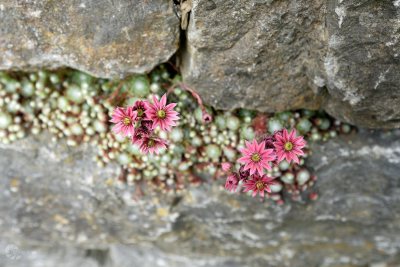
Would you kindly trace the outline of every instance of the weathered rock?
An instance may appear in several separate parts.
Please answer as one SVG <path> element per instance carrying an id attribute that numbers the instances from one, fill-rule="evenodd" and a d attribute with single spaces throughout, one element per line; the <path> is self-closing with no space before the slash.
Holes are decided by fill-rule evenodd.
<path id="1" fill-rule="evenodd" d="M 118 77 L 133 73 L 142 73 L 150 70 L 160 63 L 168 60 L 177 51 L 179 39 L 179 20 L 174 13 L 172 1 L 155 0 L 141 1 L 119 0 L 66 0 L 52 1 L 48 0 L 36 1 L 20 1 L 6 0 L 0 2 L 0 69 L 20 69 L 25 71 L 34 68 L 54 68 L 66 66 L 82 70 L 101 77 Z"/>
<path id="2" fill-rule="evenodd" d="M 324 60 L 325 78 L 325 83 L 329 93 L 324 106 L 328 112 L 342 119 L 362 126 L 386 128 L 400 127 L 400 53 L 400 37 L 399 33 L 400 25 L 400 1 L 385 1 L 373 2 L 357 0 L 349 1 L 343 1 L 329 0 L 327 8 L 328 49 Z"/>
<path id="3" fill-rule="evenodd" d="M 287 0 L 283 1 L 265 0 L 194 0 L 187 35 L 186 47 L 182 57 L 182 70 L 185 81 L 199 91 L 206 101 L 219 108 L 230 109 L 238 107 L 254 108 L 263 111 L 278 111 L 303 107 L 309 108 L 324 107 L 333 115 L 348 122 L 365 127 L 389 128 L 400 127 L 400 77 L 399 50 L 400 6 L 397 1 L 365 1 L 359 0 L 341 1 L 333 0 L 323 1 Z"/>
<path id="4" fill-rule="evenodd" d="M 400 4 L 394 0 L 375 1 L 357 0 L 340 1 L 336 0 L 281 0 L 193 0 L 186 43 L 181 45 L 182 70 L 185 81 L 197 90 L 207 102 L 219 108 L 230 109 L 241 107 L 252 108 L 264 111 L 276 111 L 301 108 L 324 108 L 335 117 L 363 127 L 390 128 L 400 127 L 400 67 L 399 60 L 400 38 L 398 33 L 400 26 Z M 138 2 L 127 0 L 103 0 L 19 1 L 5 0 L 0 3 L 0 69 L 21 69 L 54 68 L 66 66 L 82 70 L 100 77 L 122 77 L 132 73 L 142 73 L 150 70 L 159 63 L 167 61 L 179 47 L 179 20 L 174 11 L 173 1 L 153 0 Z"/>
<path id="5" fill-rule="evenodd" d="M 308 87 L 309 81 L 306 74 L 321 76 L 316 59 L 322 59 L 324 54 L 324 26 L 323 1 L 273 1 L 269 0 L 259 1 L 216 1 L 194 0 L 187 35 L 187 47 L 183 57 L 183 75 L 186 81 L 202 94 L 208 102 L 220 108 L 233 108 L 240 107 L 255 108 L 265 111 L 285 110 L 289 108 L 316 107 L 320 104 L 320 99 Z"/>
<path id="6" fill-rule="evenodd" d="M 49 144 L 46 136 L 26 139 L 14 144 L 0 147 L 0 183 L 2 190 L 0 194 L 0 266 L 10 267 L 29 266 L 53 266 L 60 262 L 67 266 L 265 266 L 398 266 L 400 253 L 400 131 L 370 133 L 362 132 L 358 135 L 332 140 L 327 143 L 313 145 L 314 153 L 308 161 L 308 165 L 313 166 L 319 178 L 316 187 L 321 197 L 314 202 L 300 204 L 290 203 L 280 206 L 260 202 L 247 196 L 231 195 L 220 189 L 221 185 L 213 184 L 190 189 L 180 200 L 172 196 L 148 195 L 136 201 L 132 198 L 133 188 L 120 185 L 115 187 L 107 177 L 113 177 L 118 171 L 118 167 L 111 165 L 104 169 L 97 168 L 91 160 L 93 154 L 86 146 L 71 150 L 60 144 Z M 372 265 L 380 263 L 389 265 Z"/>

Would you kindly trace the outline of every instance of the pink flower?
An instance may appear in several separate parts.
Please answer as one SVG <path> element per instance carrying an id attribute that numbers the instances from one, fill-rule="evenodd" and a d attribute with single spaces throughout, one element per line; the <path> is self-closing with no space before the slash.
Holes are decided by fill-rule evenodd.
<path id="1" fill-rule="evenodd" d="M 221 162 L 221 167 L 224 172 L 227 172 L 231 169 L 232 165 L 231 163 L 227 162 L 223 162 L 222 164 Z"/>
<path id="2" fill-rule="evenodd" d="M 140 128 L 135 131 L 134 136 L 133 134 L 131 140 L 132 144 L 142 145 L 141 144 L 142 142 L 144 137 L 146 136 L 144 132 Z"/>
<path id="3" fill-rule="evenodd" d="M 171 103 L 167 105 L 166 103 L 167 101 L 166 94 L 164 94 L 159 102 L 155 96 L 153 96 L 153 104 L 149 104 L 146 112 L 147 118 L 153 121 L 153 127 L 160 126 L 161 130 L 169 131 L 172 126 L 176 126 L 176 122 L 179 118 L 178 113 L 172 109 L 176 106 L 176 103 Z"/>
<path id="4" fill-rule="evenodd" d="M 147 137 L 151 135 L 153 131 L 152 126 L 152 121 L 144 120 L 143 119 L 140 123 L 140 127 L 136 129 L 135 133 L 132 136 L 132 143 L 140 145 L 142 142 L 144 137 Z"/>
<path id="5" fill-rule="evenodd" d="M 245 164 L 244 170 L 250 170 L 250 175 L 252 175 L 257 171 L 259 175 L 263 175 L 263 168 L 271 170 L 271 167 L 269 163 L 275 159 L 274 150 L 265 148 L 265 142 L 261 142 L 260 144 L 254 139 L 252 143 L 245 141 L 246 147 L 241 150 L 241 151 L 244 156 L 238 159 L 238 162 Z"/>
<path id="6" fill-rule="evenodd" d="M 146 153 L 154 154 L 152 153 L 158 154 L 160 149 L 168 147 L 167 146 L 167 142 L 164 140 L 160 138 L 147 136 L 144 136 L 140 144 L 140 149 L 142 153 Z"/>
<path id="7" fill-rule="evenodd" d="M 225 189 L 231 192 L 235 192 L 237 188 L 239 181 L 236 174 L 232 174 L 227 177 L 225 185 Z"/>
<path id="8" fill-rule="evenodd" d="M 278 162 L 281 162 L 284 158 L 289 164 L 292 160 L 298 164 L 299 162 L 298 156 L 304 155 L 304 152 L 302 150 L 306 144 L 306 143 L 302 136 L 296 137 L 296 131 L 294 128 L 290 133 L 284 128 L 283 131 L 279 133 L 276 133 L 274 137 L 275 137 L 276 141 L 274 144 L 276 150 L 277 158 Z"/>
<path id="9" fill-rule="evenodd" d="M 238 170 L 239 174 L 240 180 L 247 180 L 250 175 L 250 171 L 248 170 L 249 169 L 245 170 L 245 166 L 243 165 L 239 168 L 239 172 Z"/>
<path id="10" fill-rule="evenodd" d="M 208 113 L 205 111 L 203 111 L 202 116 L 202 118 L 203 122 L 207 124 L 211 122 L 212 120 L 212 116 Z"/>
<path id="11" fill-rule="evenodd" d="M 266 142 L 265 143 L 265 148 L 272 149 L 276 148 L 274 146 L 274 142 L 276 141 L 274 137 L 275 136 L 267 136 L 265 137 L 264 137 L 262 141 Z"/>
<path id="12" fill-rule="evenodd" d="M 153 122 L 150 120 L 145 120 L 145 119 L 141 121 L 140 126 L 140 127 L 144 127 L 147 131 L 152 132 L 154 130 L 153 127 Z"/>
<path id="13" fill-rule="evenodd" d="M 149 103 L 146 101 L 137 100 L 134 105 L 133 108 L 134 111 L 137 111 L 137 119 L 140 119 L 144 117 Z"/>
<path id="14" fill-rule="evenodd" d="M 265 194 L 264 190 L 265 191 L 268 191 L 266 192 L 271 193 L 270 185 L 272 185 L 276 183 L 277 182 L 273 181 L 275 178 L 270 177 L 266 175 L 258 176 L 260 175 L 254 175 L 251 179 L 247 180 L 244 184 L 244 188 L 245 187 L 243 192 L 253 191 L 252 196 L 255 197 L 259 192 L 259 195 L 263 198 Z"/>
<path id="15" fill-rule="evenodd" d="M 112 117 L 111 122 L 117 124 L 111 129 L 117 134 L 121 133 L 124 136 L 129 136 L 134 134 L 135 128 L 135 120 L 137 116 L 137 112 L 133 111 L 133 107 L 127 107 L 126 109 L 119 107 L 117 107 L 114 111 Z"/>

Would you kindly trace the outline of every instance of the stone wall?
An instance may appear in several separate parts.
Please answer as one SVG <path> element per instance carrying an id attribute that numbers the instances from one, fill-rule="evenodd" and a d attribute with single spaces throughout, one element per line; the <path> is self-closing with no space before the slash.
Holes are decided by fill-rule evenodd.
<path id="1" fill-rule="evenodd" d="M 316 143 L 312 147 L 315 152 L 307 162 L 308 166 L 314 166 L 319 179 L 315 189 L 319 192 L 319 198 L 316 202 L 300 203 L 289 202 L 281 207 L 269 202 L 262 203 L 248 196 L 231 195 L 222 189 L 223 180 L 190 189 L 180 197 L 154 194 L 135 199 L 134 187 L 116 183 L 112 178 L 120 170 L 114 164 L 100 170 L 91 160 L 93 156 L 90 147 L 68 148 L 62 143 L 48 143 L 48 136 L 31 137 L 12 145 L 0 145 L 1 188 L 0 201 L 0 266 L 8 267 L 31 266 L 123 266 L 254 266 L 301 267 L 305 266 L 344 267 L 357 266 L 387 266 L 400 266 L 400 178 L 399 174 L 400 154 L 400 132 L 361 133 L 332 140 L 326 143 Z"/>
<path id="2" fill-rule="evenodd" d="M 94 153 L 89 145 L 71 149 L 63 143 L 48 143 L 49 135 L 32 136 L 11 145 L 0 145 L 0 267 L 40 266 L 44 267 L 63 266 L 112 267 L 135 266 L 201 266 L 352 267 L 400 267 L 400 131 L 370 132 L 362 129 L 360 133 L 312 145 L 313 154 L 307 161 L 307 166 L 313 166 L 319 179 L 316 188 L 320 196 L 316 202 L 298 203 L 290 202 L 280 206 L 268 202 L 262 203 L 247 196 L 231 195 L 221 189 L 222 180 L 189 189 L 179 196 L 148 194 L 139 198 L 134 186 L 128 186 L 115 180 L 121 167 L 112 164 L 100 169 L 92 160 Z M 400 2 L 396 0 L 367 1 L 363 0 L 186 0 L 192 4 L 187 31 L 180 31 L 179 6 L 168 0 L 133 1 L 129 0 L 2 0 L 0 4 L 0 70 L 13 70 L 70 67 L 83 70 L 99 77 L 112 78 L 150 71 L 155 66 L 177 55 L 185 82 L 198 91 L 207 103 L 219 108 L 229 109 L 244 107 L 270 112 L 298 108 L 323 108 L 338 118 L 364 127 L 395 128 L 400 126 L 399 32 L 400 26 Z"/>
<path id="3" fill-rule="evenodd" d="M 137 1 L 123 0 L 84 0 L 33 1 L 29 0 L 23 1 L 6 0 L 0 2 L 0 69 L 18 69 L 25 70 L 41 68 L 56 68 L 66 66 L 85 71 L 97 76 L 111 78 L 119 78 L 134 73 L 143 73 L 149 71 L 157 65 L 168 60 L 178 50 L 179 34 L 179 22 L 173 10 L 172 1 L 158 0 Z"/>
<path id="4" fill-rule="evenodd" d="M 147 72 L 156 65 L 167 60 L 178 51 L 184 80 L 201 94 L 206 102 L 218 108 L 230 109 L 244 107 L 268 112 L 302 108 L 323 108 L 336 117 L 359 126 L 377 128 L 400 128 L 400 83 L 399 50 L 400 6 L 397 0 L 368 1 L 362 0 L 313 0 L 186 0 L 186 6 L 191 6 L 188 30 L 180 35 L 179 16 L 185 17 L 174 1 L 160 0 L 137 1 L 127 0 L 100 0 L 22 1 L 4 0 L 0 5 L 0 69 L 11 69 L 54 68 L 66 66 L 83 70 L 100 77 L 124 77 L 129 74 Z"/>
<path id="5" fill-rule="evenodd" d="M 366 1 L 356 0 L 346 1 L 330 0 L 326 1 L 318 0 L 311 1 L 301 0 L 290 1 L 256 0 L 249 1 L 223 0 L 193 0 L 193 7 L 187 35 L 187 45 L 184 51 L 182 71 L 186 80 L 202 93 L 207 101 L 220 108 L 248 107 L 266 111 L 273 111 L 306 107 L 312 108 L 323 107 L 334 116 L 351 123 L 366 127 L 391 128 L 400 126 L 400 77 L 399 52 L 400 4 L 396 1 Z"/>

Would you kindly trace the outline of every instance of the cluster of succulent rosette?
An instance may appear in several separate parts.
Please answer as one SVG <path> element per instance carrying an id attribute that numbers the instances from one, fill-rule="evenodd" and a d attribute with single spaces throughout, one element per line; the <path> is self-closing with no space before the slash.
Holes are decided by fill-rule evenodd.
<path id="1" fill-rule="evenodd" d="M 103 182 L 108 186 L 127 187 L 132 193 L 132 198 L 145 194 L 188 194 L 187 188 L 207 183 L 218 183 L 221 190 L 225 191 L 222 180 L 235 172 L 226 173 L 220 168 L 221 162 L 231 162 L 232 168 L 243 171 L 245 163 L 238 162 L 247 140 L 258 139 L 258 145 L 265 140 L 264 134 L 283 133 L 283 129 L 295 129 L 308 142 L 325 141 L 336 136 L 353 132 L 354 128 L 347 124 L 334 119 L 324 112 L 307 110 L 286 111 L 272 114 L 243 109 L 228 111 L 219 110 L 203 105 L 202 100 L 196 92 L 183 82 L 179 74 L 167 65 L 161 65 L 147 75 L 135 75 L 122 80 L 98 79 L 82 72 L 67 69 L 52 71 L 43 70 L 36 72 L 0 72 L 0 143 L 6 145 L 30 135 L 44 134 L 54 142 L 61 142 L 73 147 L 89 144 L 94 147 L 93 159 L 100 168 L 111 163 L 120 165 L 120 171 Z M 232 176 L 240 180 L 237 185 L 234 179 L 232 183 L 236 192 L 242 192 L 246 180 L 249 186 L 257 186 L 254 176 L 266 176 L 276 178 L 269 185 L 271 192 L 264 190 L 264 197 L 281 204 L 288 198 L 297 201 L 315 200 L 317 195 L 313 187 L 317 179 L 310 164 L 306 164 L 307 159 L 312 153 L 308 147 L 303 148 L 304 155 L 298 155 L 298 164 L 294 159 L 289 162 L 285 158 L 281 161 L 275 146 L 265 149 L 274 149 L 275 159 L 270 162 L 271 170 L 267 167 L 263 167 L 264 174 L 260 175 L 257 170 L 245 180 L 237 176 Z M 171 115 L 168 120 L 165 112 Z"/>
<path id="2" fill-rule="evenodd" d="M 265 173 L 264 169 L 271 171 L 273 166 L 276 166 L 284 160 L 289 163 L 293 162 L 299 164 L 299 156 L 304 155 L 303 148 L 307 145 L 302 135 L 298 137 L 295 129 L 289 132 L 285 129 L 281 130 L 277 131 L 272 135 L 265 136 L 259 143 L 255 138 L 252 142 L 245 141 L 245 148 L 241 148 L 242 157 L 237 160 L 241 165 L 238 171 L 234 171 L 232 163 L 221 163 L 223 171 L 227 172 L 228 176 L 225 183 L 225 187 L 228 191 L 235 192 L 240 191 L 241 186 L 244 188 L 243 192 L 252 192 L 253 198 L 259 194 L 262 200 L 266 195 L 270 197 L 273 192 L 273 187 L 283 187 L 276 179 L 278 177 L 272 177 Z"/>
<path id="3" fill-rule="evenodd" d="M 273 135 L 264 136 L 259 142 L 255 139 L 252 141 L 245 141 L 245 147 L 239 150 L 243 156 L 236 161 L 241 164 L 239 171 L 234 171 L 231 163 L 226 162 L 221 164 L 222 170 L 228 174 L 225 184 L 225 188 L 229 191 L 238 193 L 243 186 L 243 192 L 251 192 L 253 197 L 259 195 L 263 200 L 265 196 L 271 197 L 274 187 L 283 188 L 280 181 L 264 172 L 264 170 L 272 171 L 272 167 L 277 166 L 284 160 L 289 164 L 293 162 L 299 164 L 299 157 L 304 155 L 303 149 L 307 145 L 303 136 L 298 136 L 295 128 L 289 132 L 284 128 L 280 130 L 275 131 Z M 179 118 L 179 113 L 174 110 L 177 104 L 173 103 L 167 104 L 167 94 L 164 94 L 160 100 L 153 94 L 153 104 L 146 100 L 138 100 L 131 106 L 125 108 L 119 107 L 115 108 L 110 121 L 115 124 L 112 129 L 114 133 L 122 135 L 124 137 L 130 137 L 133 145 L 139 146 L 141 152 L 147 154 L 158 154 L 160 150 L 167 148 L 167 140 L 161 138 L 154 134 L 157 127 L 163 131 L 169 132 Z M 202 118 L 204 125 L 212 121 L 212 117 L 206 110 L 199 95 L 194 90 L 187 88 L 199 105 L 203 113 Z"/>
<path id="4" fill-rule="evenodd" d="M 179 120 L 179 113 L 173 110 L 177 103 L 167 104 L 167 97 L 165 93 L 159 101 L 156 96 L 153 96 L 153 104 L 145 100 L 139 100 L 135 101 L 134 105 L 126 107 L 127 108 L 118 107 L 114 110 L 111 121 L 115 125 L 112 129 L 114 133 L 119 134 L 125 137 L 130 137 L 133 145 L 134 144 L 139 146 L 142 153 L 158 154 L 160 150 L 167 147 L 167 140 L 161 138 L 156 135 L 154 130 L 158 127 L 164 131 L 170 131 L 173 126 L 176 126 L 176 121 Z"/>

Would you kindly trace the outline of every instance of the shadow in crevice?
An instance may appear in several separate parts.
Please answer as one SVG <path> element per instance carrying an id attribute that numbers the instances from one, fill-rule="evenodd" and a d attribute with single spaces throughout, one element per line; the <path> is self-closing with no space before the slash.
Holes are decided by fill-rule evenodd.
<path id="1" fill-rule="evenodd" d="M 107 262 L 109 255 L 109 250 L 107 249 L 88 249 L 87 251 L 86 249 L 85 255 L 87 258 L 91 258 L 95 260 L 99 265 L 100 266 L 105 266 Z"/>

